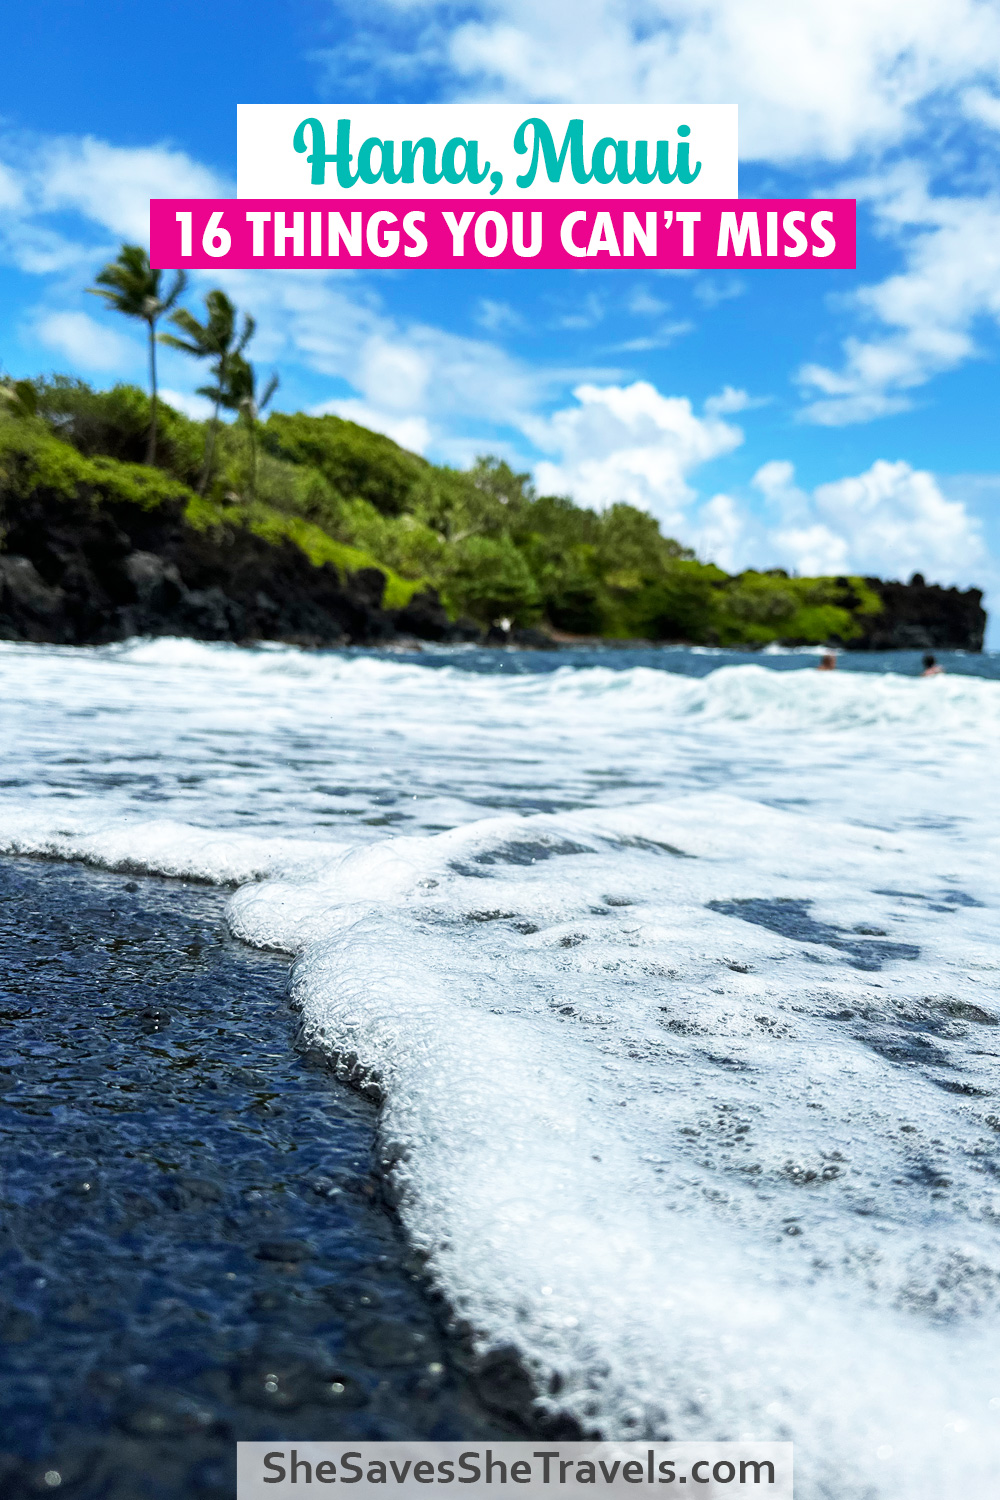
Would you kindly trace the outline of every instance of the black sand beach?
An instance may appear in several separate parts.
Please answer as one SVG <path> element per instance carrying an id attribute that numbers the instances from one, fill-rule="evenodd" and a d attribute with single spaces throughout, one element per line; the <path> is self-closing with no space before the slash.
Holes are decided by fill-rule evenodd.
<path id="1" fill-rule="evenodd" d="M 0 1145 L 4 1162 L 0 1254 L 5 1290 L 0 1309 L 0 1492 L 8 1500 L 56 1492 L 89 1500 L 205 1500 L 232 1496 L 236 1439 L 519 1436 L 525 1430 L 503 1408 L 516 1408 L 525 1391 L 501 1362 L 493 1381 L 477 1385 L 442 1323 L 381 1195 L 374 1151 L 375 1106 L 338 1084 L 321 1062 L 294 1050 L 295 1019 L 285 999 L 287 962 L 248 950 L 226 936 L 220 892 L 177 882 L 106 875 L 85 867 L 0 860 L 0 1039 Z"/>

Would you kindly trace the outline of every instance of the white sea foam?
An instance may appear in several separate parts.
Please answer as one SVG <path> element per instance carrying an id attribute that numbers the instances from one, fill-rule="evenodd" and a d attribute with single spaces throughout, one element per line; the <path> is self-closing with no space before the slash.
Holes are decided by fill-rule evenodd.
<path id="1" fill-rule="evenodd" d="M 308 884 L 263 883 L 232 898 L 231 925 L 246 940 L 301 953 L 294 984 L 309 1039 L 336 1052 L 353 1076 L 374 1075 L 385 1092 L 384 1143 L 402 1193 L 403 1219 L 453 1305 L 492 1343 L 512 1343 L 557 1393 L 552 1404 L 611 1435 L 794 1437 L 806 1497 L 862 1492 L 914 1500 L 987 1494 L 998 1456 L 1000 1371 L 1000 1186 L 985 1164 L 995 1158 L 1000 885 L 994 873 L 961 886 L 930 835 L 886 836 L 712 794 L 631 809 L 496 820 L 431 837 L 348 851 Z"/>
<path id="2" fill-rule="evenodd" d="M 514 1344 L 555 1406 L 614 1436 L 793 1437 L 802 1500 L 986 1500 L 1000 1461 L 1000 918 L 1000 819 L 992 794 L 1000 683 L 723 667 L 700 679 L 600 667 L 518 676 L 479 675 L 451 666 L 154 641 L 95 653 L 0 647 L 0 690 L 17 738 L 5 741 L 0 842 L 8 849 L 247 884 L 231 900 L 232 929 L 245 940 L 298 954 L 294 985 L 307 1037 L 337 1054 L 342 1071 L 383 1090 L 382 1139 L 407 1229 L 450 1301 L 487 1346 Z"/>
<path id="3" fill-rule="evenodd" d="M 979 819 L 978 760 L 1000 731 L 1000 683 L 963 676 L 921 681 L 899 677 L 725 666 L 698 680 L 647 668 L 564 667 L 554 673 L 499 676 L 397 660 L 161 640 L 90 650 L 0 644 L 0 692 L 5 732 L 0 743 L 0 780 L 15 808 L 32 807 L 40 837 L 72 816 L 94 828 L 137 818 L 367 843 L 374 828 L 426 833 L 504 810 L 547 811 L 634 802 L 719 786 L 771 802 L 794 796 L 827 813 L 868 820 Z"/>
<path id="4" fill-rule="evenodd" d="M 276 875 L 301 874 L 323 867 L 348 847 L 335 842 L 262 836 L 231 829 L 219 831 L 165 819 L 147 821 L 132 819 L 94 827 L 70 818 L 53 823 L 34 812 L 14 809 L 0 812 L 0 845 L 5 853 L 55 859 L 77 860 L 122 873 L 151 873 L 209 883 L 238 885 Z"/>

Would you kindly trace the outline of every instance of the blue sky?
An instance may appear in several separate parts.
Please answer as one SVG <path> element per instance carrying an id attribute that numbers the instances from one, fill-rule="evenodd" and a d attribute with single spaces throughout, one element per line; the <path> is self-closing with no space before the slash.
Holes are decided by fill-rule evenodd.
<path id="1" fill-rule="evenodd" d="M 656 512 L 666 529 L 728 567 L 781 565 L 804 572 L 854 570 L 983 585 L 1000 600 L 1000 389 L 997 378 L 1000 256 L 1000 8 L 977 0 L 657 0 L 475 0 L 463 5 L 406 0 L 173 3 L 157 7 L 40 0 L 5 17 L 0 72 L 0 369 L 19 375 L 62 369 L 101 383 L 144 377 L 141 338 L 82 291 L 122 238 L 143 238 L 148 197 L 229 192 L 235 175 L 235 103 L 444 99 L 737 101 L 741 110 L 741 191 L 749 197 L 836 193 L 859 198 L 858 272 L 556 272 L 228 273 L 226 288 L 258 318 L 257 359 L 282 374 L 278 406 L 333 410 L 383 430 L 432 457 L 459 464 L 490 450 L 534 471 L 541 486 L 599 506 L 623 497 Z M 190 410 L 201 374 L 179 356 L 164 355 L 163 384 Z M 191 284 L 192 303 L 218 277 Z"/>

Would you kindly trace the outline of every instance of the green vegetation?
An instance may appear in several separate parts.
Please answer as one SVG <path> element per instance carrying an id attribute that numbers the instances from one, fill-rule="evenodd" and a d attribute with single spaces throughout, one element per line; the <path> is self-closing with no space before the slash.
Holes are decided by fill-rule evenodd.
<path id="1" fill-rule="evenodd" d="M 161 402 L 161 466 L 134 461 L 129 454 L 148 426 L 150 401 L 138 387 L 119 386 L 108 392 L 95 392 L 81 382 L 58 376 L 53 381 L 17 382 L 30 387 L 38 414 L 2 399 L 11 386 L 0 382 L 0 553 L 3 549 L 5 512 L 42 491 L 67 500 L 83 498 L 98 507 L 133 506 L 146 511 L 169 504 L 197 531 L 245 528 L 269 542 L 292 541 L 316 566 L 330 562 L 342 573 L 379 566 L 387 577 L 384 601 L 387 608 L 403 607 L 423 582 L 401 577 L 366 550 L 340 542 L 296 512 L 241 497 L 235 489 L 200 496 L 190 482 L 203 461 L 207 424 L 193 423 Z M 239 483 L 247 461 L 237 448 L 226 473 Z M 101 452 L 100 437 L 105 436 L 112 453 Z M 172 470 L 166 466 L 167 453 L 176 459 Z"/>
<path id="2" fill-rule="evenodd" d="M 333 415 L 263 414 L 278 385 L 275 375 L 262 388 L 246 351 L 256 328 L 220 290 L 207 293 L 204 322 L 176 304 L 184 285 L 181 277 L 166 291 L 141 247 L 124 246 L 117 259 L 98 273 L 96 290 L 125 315 L 145 319 L 150 338 L 150 395 L 129 384 L 99 392 L 71 377 L 0 382 L 0 497 L 27 498 L 34 485 L 101 504 L 177 505 L 193 527 L 247 528 L 267 541 L 291 540 L 317 565 L 328 561 L 344 572 L 375 566 L 387 574 L 386 606 L 401 607 L 419 588 L 435 587 L 452 617 L 469 616 L 484 626 L 501 619 L 565 634 L 733 645 L 849 641 L 863 634 L 863 618 L 881 610 L 880 598 L 859 578 L 790 578 L 781 570 L 728 575 L 661 533 L 654 518 L 623 502 L 596 513 L 560 496 L 538 496 L 528 477 L 498 458 L 482 457 L 467 472 L 432 464 L 379 434 Z M 196 422 L 157 400 L 155 350 L 158 341 L 210 362 L 211 383 L 200 390 L 214 405 L 210 421 Z M 176 332 L 156 334 L 156 323 L 165 315 Z M 235 414 L 232 424 L 219 421 L 222 409 Z"/>
<path id="3" fill-rule="evenodd" d="M 220 407 L 233 404 L 230 373 L 233 362 L 241 359 L 255 331 L 255 322 L 248 314 L 244 315 L 242 328 L 237 334 L 237 309 L 222 290 L 212 290 L 205 296 L 206 314 L 204 323 L 200 323 L 187 309 L 181 308 L 172 313 L 171 322 L 180 329 L 184 337 L 168 333 L 159 336 L 162 343 L 198 358 L 214 360 L 211 369 L 214 384 L 198 388 L 197 393 L 213 401 L 214 407 L 205 450 L 205 456 L 198 487 L 199 493 L 204 493 L 211 471 L 219 424 Z"/>
<path id="4" fill-rule="evenodd" d="M 186 273 L 177 270 L 169 292 L 162 284 L 162 271 L 151 269 L 147 252 L 140 246 L 126 244 L 122 246 L 116 260 L 105 265 L 95 278 L 97 285 L 88 291 L 101 297 L 113 308 L 127 317 L 140 319 L 147 324 L 150 380 L 151 406 L 146 463 L 155 464 L 158 420 L 158 400 L 156 362 L 156 323 L 175 306 L 186 285 Z"/>
<path id="5" fill-rule="evenodd" d="M 654 518 L 621 502 L 598 514 L 562 497 L 537 496 L 527 477 L 500 460 L 484 457 L 466 472 L 430 464 L 384 437 L 338 417 L 274 413 L 265 421 L 196 422 L 160 402 L 156 465 L 142 462 L 151 419 L 150 398 L 131 384 L 98 392 L 79 380 L 60 376 L 0 385 L 0 493 L 25 499 L 35 487 L 91 497 L 94 504 L 178 505 L 194 527 L 246 527 L 266 540 L 290 539 L 316 564 L 331 562 L 344 573 L 376 565 L 387 575 L 386 605 L 399 608 L 427 584 L 438 588 L 450 612 L 487 624 L 505 616 L 519 626 L 538 625 L 566 634 L 749 645 L 853 639 L 862 630 L 857 617 L 879 611 L 879 600 L 861 579 L 790 578 L 780 571 L 730 576 L 661 534 Z"/>

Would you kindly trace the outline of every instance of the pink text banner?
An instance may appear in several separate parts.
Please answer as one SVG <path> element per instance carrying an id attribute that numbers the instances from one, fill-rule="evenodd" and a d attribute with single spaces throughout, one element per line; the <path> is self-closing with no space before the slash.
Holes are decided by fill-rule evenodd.
<path id="1" fill-rule="evenodd" d="M 315 200 L 156 199 L 150 203 L 151 264 L 154 268 L 237 269 L 523 268 L 560 269 L 631 267 L 711 269 L 728 266 L 774 268 L 855 269 L 856 202 L 848 199 L 702 199 L 672 209 L 659 200 L 543 200 L 521 205 L 499 200 L 489 207 L 470 206 L 469 199 L 393 201 L 329 199 L 319 208 Z"/>

